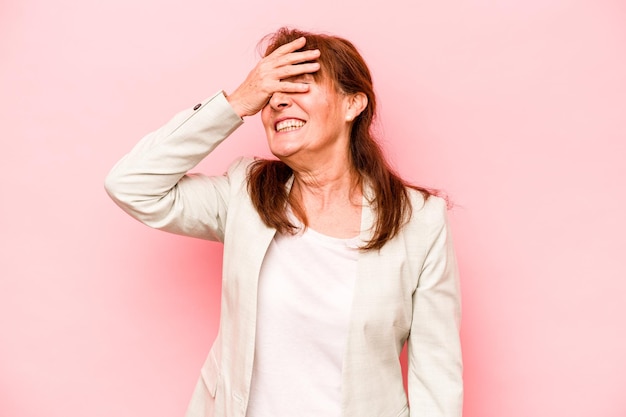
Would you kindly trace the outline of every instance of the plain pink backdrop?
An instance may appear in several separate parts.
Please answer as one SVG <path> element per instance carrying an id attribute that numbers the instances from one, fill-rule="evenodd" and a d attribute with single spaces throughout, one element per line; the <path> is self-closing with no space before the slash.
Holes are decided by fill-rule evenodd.
<path id="1" fill-rule="evenodd" d="M 343 1 L 296 2 L 283 0 L 248 1 L 97 0 L 4 0 L 0 5 L 0 115 L 3 139 L 0 155 L 0 415 L 10 417 L 182 416 L 202 362 L 215 335 L 219 311 L 220 245 L 152 231 L 123 214 L 107 197 L 101 184 L 110 167 L 141 137 L 176 113 L 221 89 L 233 91 L 257 60 L 255 41 L 283 24 L 330 32 L 352 39 L 370 63 L 381 105 L 380 134 L 393 164 L 407 179 L 446 190 L 458 205 L 450 212 L 462 277 L 464 313 L 462 330 L 466 388 L 465 417 L 623 417 L 626 413 L 626 221 L 624 217 L 626 200 L 626 7 L 622 1 L 594 0 Z M 248 121 L 199 169 L 218 175 L 238 155 L 267 155 L 258 115 Z"/>

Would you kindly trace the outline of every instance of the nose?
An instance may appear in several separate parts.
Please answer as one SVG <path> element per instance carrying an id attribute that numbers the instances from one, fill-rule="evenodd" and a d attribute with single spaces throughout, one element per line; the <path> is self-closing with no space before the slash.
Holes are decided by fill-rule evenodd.
<path id="1" fill-rule="evenodd" d="M 281 110 L 290 107 L 292 103 L 291 98 L 288 94 L 280 92 L 276 92 L 270 97 L 269 104 L 273 110 Z"/>

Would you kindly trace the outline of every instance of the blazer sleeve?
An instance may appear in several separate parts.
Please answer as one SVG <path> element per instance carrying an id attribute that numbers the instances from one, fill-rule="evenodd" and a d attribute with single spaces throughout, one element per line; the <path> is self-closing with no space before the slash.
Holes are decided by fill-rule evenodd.
<path id="1" fill-rule="evenodd" d="M 230 184 L 228 175 L 212 177 L 196 174 L 186 174 L 237 128 L 244 122 L 233 110 L 222 91 L 192 109 L 186 110 L 178 114 L 162 127 L 146 136 L 126 155 L 116 164 L 106 178 L 105 189 L 110 196 L 120 207 L 134 218 L 151 227 L 173 233 L 223 242 L 225 218 L 228 206 Z M 241 160 L 230 169 L 237 169 L 237 165 L 241 165 Z"/>
<path id="2" fill-rule="evenodd" d="M 427 211 L 430 244 L 413 298 L 413 316 L 408 342 L 408 389 L 411 417 L 461 417 L 463 400 L 462 357 L 460 342 L 460 288 L 457 267 L 449 228 L 446 218 L 446 206 L 444 201 L 433 197 L 427 201 L 426 207 L 431 206 Z"/>

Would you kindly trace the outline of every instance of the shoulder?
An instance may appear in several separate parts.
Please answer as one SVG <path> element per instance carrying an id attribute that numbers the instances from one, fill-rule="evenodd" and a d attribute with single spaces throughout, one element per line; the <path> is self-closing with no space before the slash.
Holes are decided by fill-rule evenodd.
<path id="1" fill-rule="evenodd" d="M 410 188 L 409 187 L 408 192 L 412 208 L 412 216 L 411 220 L 416 217 L 423 221 L 439 223 L 445 222 L 448 206 L 448 202 L 444 198 L 434 195 L 424 196 L 424 194 L 417 190 Z"/>
<path id="2" fill-rule="evenodd" d="M 426 198 L 419 190 L 410 189 L 409 194 L 412 208 L 411 212 L 411 216 L 403 229 L 403 233 L 406 239 L 430 240 L 434 239 L 442 233 L 446 233 L 449 227 L 448 220 L 448 204 L 447 200 L 436 195 L 430 195 Z"/>
<path id="3" fill-rule="evenodd" d="M 238 157 L 229 165 L 225 174 L 229 179 L 231 183 L 236 182 L 240 182 L 244 183 L 248 181 L 247 180 L 248 173 L 250 166 L 254 163 L 255 159 L 248 157 Z"/>
<path id="4" fill-rule="evenodd" d="M 427 251 L 443 237 L 444 241 L 449 234 L 448 209 L 448 203 L 446 199 L 435 195 L 429 195 L 426 199 L 419 191 L 411 189 L 409 193 L 412 205 L 411 216 L 401 231 L 403 241 L 408 247 L 421 248 Z"/>
<path id="5" fill-rule="evenodd" d="M 248 170 L 250 166 L 255 160 L 254 158 L 246 157 L 241 156 L 235 159 L 229 166 L 226 173 L 230 176 L 234 175 L 237 176 L 242 176 L 240 175 L 246 176 Z"/>

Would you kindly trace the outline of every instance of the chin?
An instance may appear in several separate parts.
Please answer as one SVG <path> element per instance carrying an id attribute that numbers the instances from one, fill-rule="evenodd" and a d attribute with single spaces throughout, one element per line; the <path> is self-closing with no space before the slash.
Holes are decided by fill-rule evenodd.
<path id="1" fill-rule="evenodd" d="M 287 158 L 291 156 L 297 152 L 297 149 L 296 149 L 292 147 L 274 146 L 270 146 L 270 150 L 273 155 L 278 158 L 282 160 L 283 158 Z"/>
<path id="2" fill-rule="evenodd" d="M 271 152 L 275 157 L 284 162 L 287 162 L 288 158 L 293 155 L 293 153 L 289 153 L 282 151 L 277 151 L 271 150 Z"/>

